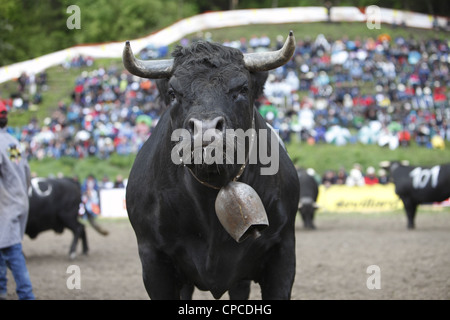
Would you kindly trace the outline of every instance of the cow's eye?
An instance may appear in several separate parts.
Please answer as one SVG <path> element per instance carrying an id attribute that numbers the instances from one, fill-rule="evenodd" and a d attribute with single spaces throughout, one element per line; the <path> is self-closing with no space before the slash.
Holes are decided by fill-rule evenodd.
<path id="1" fill-rule="evenodd" d="M 243 86 L 241 87 L 233 93 L 233 99 L 236 100 L 243 99 L 247 96 L 248 92 L 248 86 Z"/>
<path id="2" fill-rule="evenodd" d="M 242 86 L 240 90 L 240 94 L 246 96 L 248 93 L 248 86 L 244 85 L 246 86 Z"/>
<path id="3" fill-rule="evenodd" d="M 171 102 L 174 102 L 176 99 L 176 95 L 173 89 L 169 89 L 168 91 L 168 95 Z"/>

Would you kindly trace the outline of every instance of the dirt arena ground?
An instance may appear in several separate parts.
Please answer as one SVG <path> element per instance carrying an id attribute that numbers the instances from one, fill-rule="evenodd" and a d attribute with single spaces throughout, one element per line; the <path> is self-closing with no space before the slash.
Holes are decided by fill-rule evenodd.
<path id="1" fill-rule="evenodd" d="M 406 216 L 402 213 L 396 213 L 372 215 L 342 214 L 319 214 L 316 220 L 317 231 L 305 231 L 298 218 L 296 228 L 297 272 L 291 299 L 311 300 L 334 299 L 354 300 L 363 299 L 425 299 L 430 300 L 450 298 L 450 210 L 436 212 L 418 212 L 415 231 L 406 230 Z M 67 229 L 61 236 L 51 231 L 40 234 L 36 240 L 30 240 L 26 235 L 23 245 L 36 298 L 41 300 L 104 299 L 135 300 L 148 299 L 141 277 L 141 270 L 134 233 L 127 219 L 112 220 L 100 219 L 102 226 L 110 231 L 110 235 L 104 238 L 87 225 L 90 252 L 88 256 L 79 255 L 74 261 L 69 260 L 67 254 L 72 235 Z M 71 274 L 67 272 L 69 265 L 79 265 L 81 278 L 81 288 L 69 290 L 66 283 Z M 368 289 L 367 280 L 372 274 L 367 273 L 367 268 L 372 265 L 379 267 L 381 289 Z M 9 271 L 8 299 L 17 299 L 14 282 Z M 194 299 L 214 299 L 210 293 L 195 291 Z M 252 284 L 251 299 L 261 299 L 258 285 Z M 222 299 L 229 299 L 226 293 Z"/>

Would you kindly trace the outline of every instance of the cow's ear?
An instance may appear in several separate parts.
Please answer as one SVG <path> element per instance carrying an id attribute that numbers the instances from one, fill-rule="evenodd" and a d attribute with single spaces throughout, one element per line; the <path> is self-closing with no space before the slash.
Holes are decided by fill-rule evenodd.
<path id="1" fill-rule="evenodd" d="M 159 79 L 157 80 L 156 81 L 156 85 L 159 93 L 159 97 L 161 101 L 165 104 L 166 107 L 170 105 L 170 97 L 168 94 L 168 87 L 169 87 L 168 83 L 168 79 Z"/>
<path id="2" fill-rule="evenodd" d="M 269 72 L 266 71 L 262 72 L 253 72 L 251 73 L 252 85 L 253 100 L 257 100 L 263 93 L 264 89 L 264 85 L 268 77 L 268 73 Z"/>

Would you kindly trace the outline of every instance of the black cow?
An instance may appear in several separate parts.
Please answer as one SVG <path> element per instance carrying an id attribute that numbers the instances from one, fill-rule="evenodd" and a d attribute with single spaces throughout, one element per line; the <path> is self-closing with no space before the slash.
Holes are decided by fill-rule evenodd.
<path id="1" fill-rule="evenodd" d="M 304 224 L 304 228 L 309 229 L 315 229 L 314 220 L 314 214 L 318 207 L 316 202 L 318 197 L 319 189 L 318 184 L 315 178 L 305 169 L 298 170 L 298 175 L 300 186 L 299 210 Z"/>
<path id="2" fill-rule="evenodd" d="M 137 60 L 132 53 L 128 42 L 125 47 L 123 59 L 125 67 L 133 74 L 148 78 L 159 78 L 158 87 L 167 107 L 150 137 L 138 153 L 129 177 L 126 193 L 126 202 L 129 218 L 136 234 L 143 271 L 144 285 L 151 299 L 190 299 L 195 286 L 201 290 L 210 291 L 215 298 L 220 298 L 227 290 L 231 299 L 248 299 L 251 279 L 261 285 L 262 299 L 289 299 L 295 275 L 295 218 L 298 206 L 299 184 L 296 171 L 289 157 L 254 106 L 254 101 L 262 92 L 268 70 L 276 68 L 289 61 L 295 48 L 294 36 L 291 32 L 283 48 L 278 51 L 243 55 L 239 50 L 212 43 L 200 41 L 184 48 L 178 47 L 172 55 L 174 59 L 155 61 Z M 240 162 L 224 153 L 227 163 L 219 157 L 210 163 L 204 155 L 214 142 L 218 141 L 215 151 L 223 150 L 228 143 L 234 143 L 234 139 L 229 139 L 227 129 L 241 129 L 246 132 L 254 127 L 256 135 L 245 139 L 245 161 Z M 238 229 L 227 221 L 221 222 L 218 207 L 222 206 L 225 221 L 231 215 L 233 204 L 241 210 L 241 220 L 249 219 L 265 210 L 269 226 L 262 222 L 251 226 L 242 236 L 235 237 L 224 228 Z M 262 174 L 261 170 L 269 168 L 259 152 L 258 161 L 251 161 L 250 149 L 254 152 L 268 149 L 271 155 L 278 154 L 278 171 L 273 174 Z M 178 137 L 172 142 L 175 129 L 190 133 L 188 137 L 180 137 L 187 147 L 194 145 L 194 152 L 177 153 Z M 198 137 L 210 131 L 212 139 L 200 139 L 200 146 L 195 147 Z M 260 198 L 262 210 L 254 210 Z M 249 233 L 254 236 L 243 240 Z M 252 187 L 256 193 L 249 191 Z"/>
<path id="3" fill-rule="evenodd" d="M 32 239 L 36 238 L 39 233 L 51 229 L 58 233 L 62 233 L 65 228 L 71 230 L 73 234 L 73 240 L 70 247 L 69 254 L 70 259 L 74 259 L 76 255 L 76 249 L 78 241 L 81 237 L 83 254 L 88 254 L 88 244 L 84 225 L 78 221 L 81 198 L 81 191 L 80 184 L 76 181 L 70 178 L 33 178 L 31 182 L 29 193 L 29 215 L 25 233 Z M 98 226 L 93 217 L 91 217 L 88 213 L 88 219 L 95 230 L 104 235 L 109 233 Z"/>
<path id="4" fill-rule="evenodd" d="M 394 161 L 394 162 L 385 161 L 379 164 L 380 166 L 389 170 L 390 176 L 395 186 L 395 191 L 402 201 L 406 212 L 408 222 L 407 225 L 408 229 L 415 229 L 415 217 L 418 205 L 425 203 L 440 202 L 450 198 L 450 164 L 444 164 L 431 167 L 410 166 L 403 162 Z"/>

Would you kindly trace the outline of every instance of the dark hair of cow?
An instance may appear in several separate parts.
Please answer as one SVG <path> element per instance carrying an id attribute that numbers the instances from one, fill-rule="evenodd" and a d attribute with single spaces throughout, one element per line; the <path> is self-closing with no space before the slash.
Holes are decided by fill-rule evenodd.
<path id="1" fill-rule="evenodd" d="M 198 88 L 207 85 L 206 81 L 226 88 L 227 84 L 224 80 L 233 78 L 234 75 L 240 72 L 250 72 L 245 69 L 242 51 L 234 48 L 227 47 L 217 43 L 213 43 L 205 41 L 197 41 L 186 47 L 177 46 L 171 55 L 174 57 L 174 74 L 184 86 L 190 86 L 189 90 L 185 87 L 182 91 L 186 98 L 194 99 L 187 94 L 198 92 Z M 264 85 L 269 72 L 256 72 L 251 74 L 251 85 L 252 99 L 255 100 L 263 93 Z M 170 103 L 170 97 L 167 93 L 168 89 L 168 79 L 157 80 L 157 86 L 162 100 L 168 106 Z M 200 75 L 204 77 L 196 77 L 195 74 Z"/>

